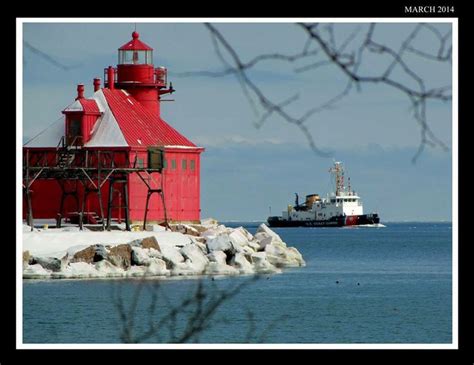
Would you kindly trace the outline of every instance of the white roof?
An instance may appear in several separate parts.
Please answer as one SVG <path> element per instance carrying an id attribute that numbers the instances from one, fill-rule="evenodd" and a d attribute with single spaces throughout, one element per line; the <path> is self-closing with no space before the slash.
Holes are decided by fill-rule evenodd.
<path id="1" fill-rule="evenodd" d="M 118 124 L 112 112 L 109 107 L 102 90 L 98 90 L 93 96 L 102 114 L 94 126 L 91 139 L 84 145 L 87 147 L 127 147 L 128 145 Z"/>
<path id="2" fill-rule="evenodd" d="M 79 100 L 76 100 L 63 110 L 66 111 L 83 111 L 83 107 Z"/>

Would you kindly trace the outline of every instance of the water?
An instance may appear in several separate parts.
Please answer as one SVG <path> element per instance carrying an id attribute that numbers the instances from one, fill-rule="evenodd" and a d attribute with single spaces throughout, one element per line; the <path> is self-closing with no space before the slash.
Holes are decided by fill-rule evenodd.
<path id="1" fill-rule="evenodd" d="M 452 244 L 450 223 L 387 223 L 387 228 L 286 228 L 274 229 L 286 243 L 299 249 L 308 264 L 303 268 L 286 269 L 283 274 L 261 276 L 259 280 L 246 284 L 238 294 L 224 303 L 213 317 L 212 326 L 203 332 L 198 340 L 202 343 L 241 343 L 245 342 L 290 343 L 452 343 Z M 148 280 L 144 286 L 140 280 L 87 280 L 23 281 L 23 326 L 25 343 L 119 343 L 121 328 L 116 298 L 120 297 L 126 305 L 131 304 L 137 289 L 142 288 L 134 317 L 134 334 L 146 332 L 151 319 L 149 306 L 152 292 L 158 290 L 159 298 L 154 320 L 197 288 L 198 279 L 175 280 L 160 280 L 158 288 L 153 285 L 157 280 Z M 249 276 L 211 280 L 206 277 L 203 282 L 205 290 L 210 293 L 229 288 L 249 280 Z M 143 342 L 157 342 L 169 340 L 168 328 L 163 326 L 160 337 L 149 337 Z M 259 224 L 227 223 L 228 227 L 243 225 L 253 233 Z M 182 332 L 185 324 L 180 316 L 173 328 Z"/>

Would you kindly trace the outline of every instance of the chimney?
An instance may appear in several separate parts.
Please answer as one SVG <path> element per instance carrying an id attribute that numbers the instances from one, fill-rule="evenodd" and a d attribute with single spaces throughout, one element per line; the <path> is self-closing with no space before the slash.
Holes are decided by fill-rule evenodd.
<path id="1" fill-rule="evenodd" d="M 113 67 L 111 66 L 109 66 L 107 71 L 108 81 L 108 87 L 111 91 L 112 90 L 116 87 L 114 85 L 115 77 L 115 71 Z"/>
<path id="2" fill-rule="evenodd" d="M 94 78 L 93 83 L 94 88 L 94 92 L 98 91 L 99 89 L 100 91 L 101 83 L 101 79 L 99 78 Z"/>
<path id="3" fill-rule="evenodd" d="M 84 98 L 84 85 L 82 84 L 78 84 L 77 87 L 77 96 L 75 100 L 81 99 Z"/>

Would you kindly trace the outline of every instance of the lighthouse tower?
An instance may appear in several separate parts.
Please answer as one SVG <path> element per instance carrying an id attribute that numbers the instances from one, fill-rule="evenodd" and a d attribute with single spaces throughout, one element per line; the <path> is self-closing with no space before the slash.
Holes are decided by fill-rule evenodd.
<path id="1" fill-rule="evenodd" d="M 118 50 L 118 62 L 116 70 L 110 66 L 104 72 L 105 86 L 111 89 L 117 88 L 126 90 L 130 94 L 144 107 L 158 117 L 160 117 L 160 95 L 175 92 L 171 84 L 167 89 L 167 71 L 165 67 L 159 67 L 155 68 L 153 64 L 153 49 L 139 39 L 139 33 L 135 31 L 132 34 L 132 40 L 121 46 Z"/>

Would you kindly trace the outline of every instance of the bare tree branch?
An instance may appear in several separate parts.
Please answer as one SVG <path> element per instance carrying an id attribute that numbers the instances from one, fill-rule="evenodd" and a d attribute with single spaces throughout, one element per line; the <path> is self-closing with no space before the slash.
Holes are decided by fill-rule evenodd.
<path id="1" fill-rule="evenodd" d="M 77 68 L 81 66 L 81 64 L 72 65 L 66 65 L 56 60 L 56 57 L 51 56 L 48 54 L 35 47 L 28 42 L 24 40 L 23 43 L 25 47 L 35 54 L 39 56 L 51 64 L 57 67 L 66 71 L 68 71 L 72 69 Z"/>
<path id="2" fill-rule="evenodd" d="M 198 280 L 195 290 L 178 302 L 171 302 L 163 290 L 159 281 L 148 281 L 145 277 L 141 279 L 137 286 L 129 304 L 125 305 L 121 291 L 117 291 L 114 300 L 121 324 L 120 339 L 126 343 L 141 343 L 156 338 L 159 342 L 184 343 L 193 341 L 199 343 L 200 335 L 215 324 L 215 316 L 224 303 L 240 293 L 242 289 L 258 279 L 258 276 L 254 276 L 222 291 L 214 285 L 206 288 L 202 279 Z M 144 301 L 144 289 L 147 289 L 150 295 L 149 304 L 147 310 L 148 314 L 147 327 L 144 331 L 137 327 L 137 319 L 140 302 Z M 175 325 L 179 322 L 184 324 L 184 328 L 180 329 Z M 156 313 L 159 306 L 162 313 Z M 168 337 L 162 337 L 168 332 Z"/>
<path id="3" fill-rule="evenodd" d="M 210 32 L 216 54 L 224 66 L 224 70 L 216 72 L 208 71 L 181 72 L 180 76 L 208 76 L 219 77 L 234 74 L 257 119 L 254 125 L 259 128 L 274 115 L 278 116 L 286 122 L 295 125 L 301 132 L 314 152 L 322 156 L 329 156 L 330 154 L 320 149 L 306 124 L 310 118 L 319 112 L 333 108 L 355 88 L 360 92 L 362 84 L 372 84 L 383 85 L 398 91 L 407 97 L 415 120 L 420 127 L 420 141 L 418 149 L 412 161 L 416 161 L 426 146 L 439 147 L 446 151 L 450 148 L 434 134 L 427 121 L 426 108 L 429 101 L 450 102 L 451 98 L 450 86 L 428 88 L 423 78 L 404 59 L 405 54 L 409 53 L 441 62 L 451 62 L 451 47 L 449 44 L 451 31 L 444 34 L 431 24 L 416 24 L 397 50 L 375 40 L 376 24 L 369 24 L 365 35 L 358 37 L 362 28 L 359 26 L 350 32 L 338 46 L 335 24 L 297 23 L 298 27 L 303 30 L 305 37 L 304 47 L 300 52 L 288 55 L 277 52 L 258 55 L 245 62 L 225 37 L 213 24 L 205 23 L 206 27 Z M 316 70 L 324 66 L 335 66 L 348 80 L 344 88 L 338 93 L 322 103 L 311 107 L 300 115 L 295 115 L 289 111 L 289 105 L 298 99 L 298 93 L 281 102 L 274 102 L 251 77 L 247 72 L 260 62 L 272 60 L 290 63 L 310 60 L 311 62 L 304 65 L 294 67 L 294 72 L 298 73 Z M 389 60 L 387 67 L 380 72 L 364 73 L 360 71 L 366 55 L 381 55 Z M 432 54 L 413 45 L 423 30 L 430 32 L 439 40 L 439 48 L 436 54 Z"/>

